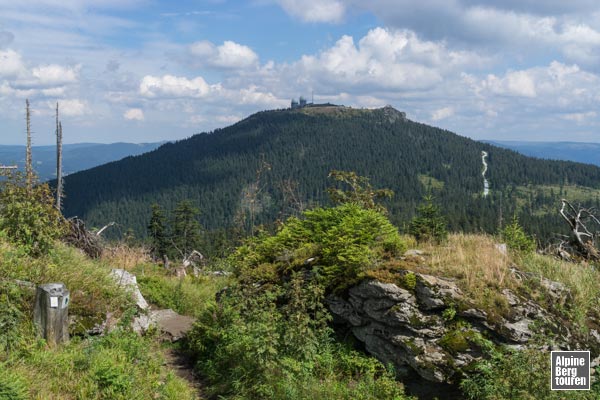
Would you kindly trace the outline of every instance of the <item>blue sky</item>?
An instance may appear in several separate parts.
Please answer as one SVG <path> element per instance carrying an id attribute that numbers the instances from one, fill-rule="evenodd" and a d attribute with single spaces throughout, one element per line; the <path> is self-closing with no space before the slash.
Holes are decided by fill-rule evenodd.
<path id="1" fill-rule="evenodd" d="M 595 0 L 418 0 L 317 0 L 191 1 L 125 0 L 0 0 L 0 112 L 2 144 L 24 143 L 24 101 L 31 99 L 35 145 L 53 143 L 53 104 L 61 103 L 65 142 L 145 142 L 185 138 L 199 132 L 229 125 L 258 110 L 287 107 L 291 98 L 315 93 L 315 101 L 371 108 L 389 104 L 407 113 L 410 119 L 438 126 L 475 139 L 600 141 L 598 106 L 600 102 L 600 4 Z"/>

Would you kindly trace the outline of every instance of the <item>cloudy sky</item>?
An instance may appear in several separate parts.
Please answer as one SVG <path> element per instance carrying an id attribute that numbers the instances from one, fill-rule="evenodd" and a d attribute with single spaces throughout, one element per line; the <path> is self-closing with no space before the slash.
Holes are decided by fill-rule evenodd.
<path id="1" fill-rule="evenodd" d="M 65 142 L 145 142 L 177 139 L 228 125 L 258 110 L 288 107 L 291 98 L 314 93 L 315 101 L 371 108 L 389 104 L 407 113 L 410 119 L 442 127 L 476 139 L 600 141 L 600 3 L 596 0 L 302 0 L 198 1 L 120 0 L 0 0 L 0 144 L 24 143 L 24 102 L 27 97 L 32 103 L 34 144 L 50 144 L 53 139 L 53 108 L 57 100 L 61 105 Z"/>

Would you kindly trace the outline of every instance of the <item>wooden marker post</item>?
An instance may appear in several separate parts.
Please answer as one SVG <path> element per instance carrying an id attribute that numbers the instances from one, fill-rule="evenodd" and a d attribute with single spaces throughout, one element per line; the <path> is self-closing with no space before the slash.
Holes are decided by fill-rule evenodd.
<path id="1" fill-rule="evenodd" d="M 49 283 L 37 287 L 36 294 L 34 312 L 34 322 L 38 330 L 39 335 L 45 339 L 49 345 L 55 345 L 69 341 L 68 324 L 68 308 L 70 299 L 69 292 L 63 283 Z"/>

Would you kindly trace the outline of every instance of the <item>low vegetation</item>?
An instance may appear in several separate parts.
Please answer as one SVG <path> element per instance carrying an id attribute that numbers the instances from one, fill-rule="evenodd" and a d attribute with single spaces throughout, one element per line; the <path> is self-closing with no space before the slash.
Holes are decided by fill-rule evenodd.
<path id="1" fill-rule="evenodd" d="M 111 265 L 89 259 L 77 250 L 56 243 L 47 255 L 36 258 L 31 257 L 22 247 L 8 243 L 6 237 L 0 237 L 0 306 L 4 310 L 0 315 L 0 391 L 0 399 L 151 399 L 194 399 L 194 394 L 189 385 L 164 367 L 162 354 L 154 336 L 140 337 L 131 331 L 128 322 L 135 311 L 132 299 L 109 278 Z M 33 289 L 23 282 L 38 284 L 57 281 L 64 282 L 71 291 L 70 314 L 76 321 L 71 327 L 72 338 L 69 343 L 58 347 L 50 347 L 42 340 L 36 337 L 32 323 Z M 84 332 L 105 318 L 107 312 L 112 313 L 114 319 L 120 319 L 122 323 L 110 333 L 101 337 L 88 337 Z"/>
<path id="2" fill-rule="evenodd" d="M 503 317 L 510 308 L 501 290 L 508 288 L 559 313 L 574 332 L 587 333 L 589 321 L 600 318 L 600 271 L 585 263 L 569 263 L 535 253 L 535 241 L 525 233 L 516 217 L 497 235 L 447 234 L 445 218 L 431 197 L 427 197 L 409 226 L 410 236 L 400 234 L 375 199 L 391 195 L 388 191 L 375 191 L 366 180 L 352 173 L 334 171 L 333 178 L 351 189 L 334 188 L 331 192 L 338 206 L 312 209 L 281 223 L 275 233 L 259 229 L 225 259 L 204 260 L 200 275 L 180 277 L 152 260 L 181 248 L 186 254 L 199 243 L 197 213 L 189 203 L 179 204 L 171 229 L 163 230 L 165 220 L 156 206 L 149 228 L 154 234 L 150 251 L 125 242 L 108 245 L 100 260 L 91 260 L 79 251 L 58 242 L 60 219 L 49 206 L 52 197 L 44 195 L 21 211 L 15 206 L 17 197 L 5 197 L 0 212 L 0 349 L 0 399 L 197 399 L 194 389 L 167 367 L 157 333 L 151 330 L 143 337 L 131 331 L 131 321 L 136 312 L 133 299 L 109 278 L 110 268 L 122 268 L 136 274 L 143 296 L 153 305 L 198 318 L 182 348 L 193 358 L 207 397 L 226 399 L 409 399 L 393 368 L 365 354 L 334 332 L 324 298 L 332 293 L 343 296 L 347 289 L 365 279 L 377 279 L 415 290 L 418 272 L 454 279 L 469 301 L 493 316 Z M 548 353 L 530 350 L 514 351 L 493 345 L 459 317 L 460 303 L 444 310 L 441 318 L 457 327 L 442 338 L 440 345 L 452 354 L 476 342 L 487 356 L 474 364 L 460 386 L 467 399 L 565 398 L 548 390 Z M 71 291 L 72 341 L 53 348 L 35 335 L 32 321 L 33 285 L 55 281 L 64 282 Z M 568 304 L 554 304 L 540 281 L 542 277 L 562 283 L 572 293 Z M 102 336 L 90 337 L 87 330 L 110 314 L 118 324 Z M 29 217 L 20 225 L 20 212 L 27 217 L 34 211 L 51 215 L 35 222 Z M 600 389 L 596 386 L 592 392 L 569 394 L 568 398 L 593 399 Z M 403 256 L 407 249 L 417 247 L 425 255 Z M 18 234 L 14 226 L 27 231 L 27 235 Z M 169 235 L 173 249 L 163 240 Z M 518 279 L 521 273 L 535 279 Z M 193 216 L 191 225 L 183 215 Z M 536 338 L 542 346 L 547 338 Z"/>
<path id="3" fill-rule="evenodd" d="M 198 370 L 209 380 L 212 393 L 226 398 L 269 399 L 406 399 L 401 384 L 395 380 L 393 371 L 376 360 L 335 341 L 329 324 L 330 317 L 323 300 L 327 292 L 340 290 L 362 278 L 365 272 L 387 256 L 392 256 L 404 250 L 405 246 L 397 231 L 382 214 L 373 209 L 365 209 L 352 202 L 334 208 L 306 211 L 301 218 L 291 218 L 273 235 L 263 234 L 247 241 L 231 258 L 238 280 L 220 296 L 220 302 L 203 313 L 190 337 L 189 346 L 198 359 Z"/>
<path id="4" fill-rule="evenodd" d="M 477 373 L 472 375 L 461 382 L 461 387 L 468 400 L 535 400 L 539 399 L 558 400 L 568 399 L 579 400 L 593 400 L 598 398 L 600 391 L 596 384 L 591 391 L 550 391 L 549 379 L 550 363 L 548 353 L 534 349 L 526 349 L 521 351 L 507 350 L 500 351 L 493 349 L 489 349 L 489 358 L 479 362 L 476 368 Z"/>

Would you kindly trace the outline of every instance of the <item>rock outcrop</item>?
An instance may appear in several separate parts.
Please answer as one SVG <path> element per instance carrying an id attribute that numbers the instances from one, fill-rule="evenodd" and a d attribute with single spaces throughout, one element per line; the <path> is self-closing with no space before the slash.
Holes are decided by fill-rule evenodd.
<path id="1" fill-rule="evenodd" d="M 501 293 L 509 307 L 508 313 L 490 315 L 484 310 L 473 306 L 453 280 L 413 272 L 405 271 L 405 284 L 400 285 L 372 280 L 367 280 L 350 289 L 346 297 L 328 296 L 327 303 L 338 327 L 348 329 L 362 343 L 368 352 L 386 364 L 392 363 L 399 374 L 415 372 L 428 381 L 451 383 L 456 382 L 463 372 L 483 356 L 482 338 L 501 344 L 517 348 L 534 345 L 532 340 L 537 326 L 555 333 L 554 349 L 600 349 L 600 335 L 595 330 L 583 341 L 571 333 L 568 327 L 560 317 L 545 309 L 539 304 L 505 288 Z M 553 302 L 562 303 L 571 293 L 560 283 L 543 280 L 540 285 L 546 288 Z M 592 350 L 592 358 L 598 357 L 597 350 Z"/>
<path id="2" fill-rule="evenodd" d="M 150 307 L 141 293 L 137 284 L 136 276 L 131 274 L 123 269 L 111 269 L 111 277 L 116 281 L 118 285 L 124 288 L 130 292 L 133 296 L 137 306 L 141 310 L 146 310 Z"/>

